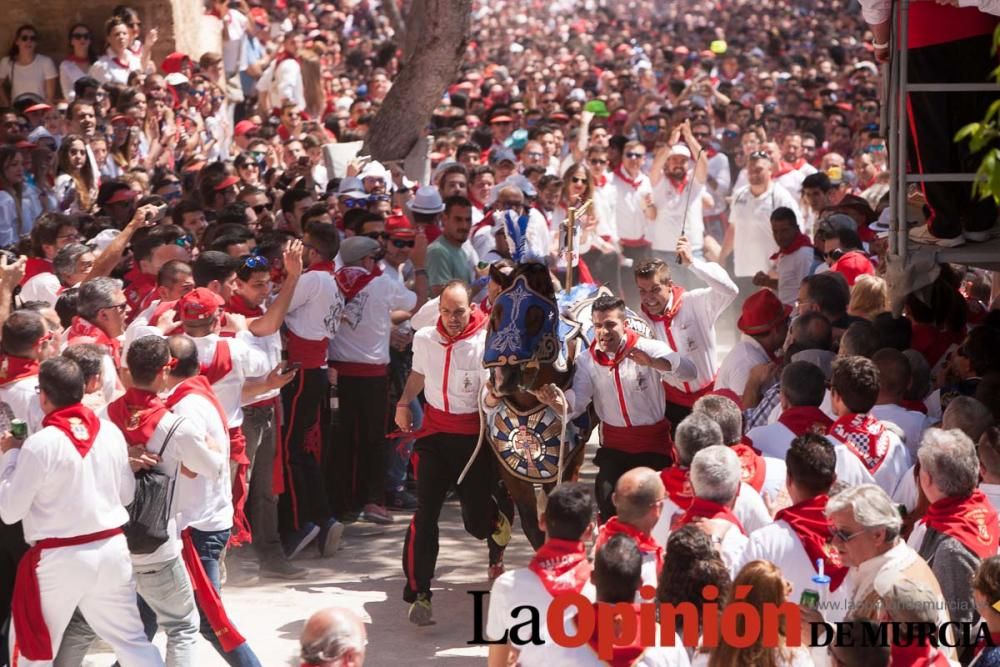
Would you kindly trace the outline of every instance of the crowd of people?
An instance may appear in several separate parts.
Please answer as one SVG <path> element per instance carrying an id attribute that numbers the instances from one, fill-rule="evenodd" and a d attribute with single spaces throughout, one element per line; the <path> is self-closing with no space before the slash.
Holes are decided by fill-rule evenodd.
<path id="1" fill-rule="evenodd" d="M 864 625 L 884 621 L 982 623 L 1000 643 L 997 504 L 1000 500 L 1000 332 L 990 272 L 940 264 L 894 316 L 887 281 L 889 177 L 878 63 L 889 58 L 886 8 L 874 0 L 807 2 L 474 3 L 471 33 L 458 73 L 430 120 L 430 171 L 415 182 L 398 163 L 360 154 L 341 165 L 326 146 L 363 140 L 382 105 L 407 103 L 390 95 L 406 55 L 397 12 L 366 2 L 208 0 L 201 30 L 217 31 L 221 51 L 153 57 L 158 35 L 134 8 L 118 6 L 102 25 L 21 25 L 0 68 L 0 422 L 0 607 L 11 664 L 79 665 L 97 636 L 111 644 L 121 665 L 193 665 L 200 633 L 230 665 L 260 665 L 251 644 L 226 614 L 221 594 L 228 559 L 278 579 L 310 577 L 294 560 L 307 549 L 333 559 L 349 522 L 389 525 L 414 514 L 401 550 L 409 621 L 433 623 L 431 598 L 441 509 L 454 489 L 468 533 L 487 542 L 492 589 L 487 635 L 502 638 L 522 604 L 546 609 L 554 595 L 572 590 L 599 604 L 647 601 L 705 603 L 704 585 L 717 586 L 719 605 L 801 603 L 806 617 Z M 478 449 L 481 404 L 500 400 L 483 362 L 492 303 L 526 264 L 548 273 L 556 288 L 590 282 L 608 289 L 592 306 L 593 344 L 580 350 L 569 391 L 539 387 L 537 399 L 573 418 L 591 410 L 601 423 L 595 488 L 566 482 L 550 494 L 540 520 L 547 539 L 526 570 L 504 571 L 514 512 L 491 452 Z M 617 646 L 613 665 L 1000 664 L 998 649 L 928 644 L 862 649 L 839 640 L 830 648 Z M 996 3 L 913 3 L 913 72 L 933 72 L 942 54 L 955 47 L 986 71 Z M 953 184 L 914 188 L 905 204 L 914 239 L 950 246 L 989 239 L 997 208 Z M 354 617 L 336 609 L 316 615 L 303 638 L 303 664 L 361 664 L 365 631 Z M 489 665 L 603 664 L 588 644 L 575 649 L 543 643 L 491 645 Z M 921 170 L 965 160 L 924 139 L 914 143 Z M 61 31 L 68 37 L 59 60 L 38 52 L 39 37 Z M 160 628 L 168 635 L 165 657 L 149 642 Z M 979 107 L 958 95 L 955 119 Z M 634 315 L 646 320 L 649 338 L 628 327 Z"/>

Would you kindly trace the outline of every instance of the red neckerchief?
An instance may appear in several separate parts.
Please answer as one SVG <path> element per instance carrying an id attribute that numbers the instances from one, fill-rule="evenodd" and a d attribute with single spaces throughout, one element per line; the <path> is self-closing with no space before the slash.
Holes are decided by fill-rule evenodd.
<path id="1" fill-rule="evenodd" d="M 336 271 L 335 276 L 337 282 L 344 296 L 345 302 L 349 302 L 369 284 L 373 280 L 382 274 L 381 270 L 377 265 L 371 272 L 359 266 L 349 266 Z"/>
<path id="2" fill-rule="evenodd" d="M 779 166 L 777 171 L 773 176 L 774 178 L 778 178 L 790 172 L 799 170 L 806 162 L 805 158 L 800 158 L 796 163 L 789 163 L 782 161 L 779 162 Z"/>
<path id="3" fill-rule="evenodd" d="M 155 327 L 159 319 L 167 312 L 171 310 L 175 310 L 177 299 L 170 301 L 160 301 L 149 316 L 148 325 Z M 173 335 L 184 332 L 182 326 L 177 320 L 176 311 L 174 315 L 174 320 L 177 324 L 176 328 L 166 335 Z"/>
<path id="4" fill-rule="evenodd" d="M 783 411 L 777 420 L 791 431 L 797 437 L 810 432 L 823 435 L 828 432 L 833 422 L 824 412 L 817 407 L 807 406 L 795 406 Z"/>
<path id="5" fill-rule="evenodd" d="M 36 359 L 25 358 L 8 355 L 0 355 L 0 387 L 31 376 L 38 376 L 40 362 Z"/>
<path id="6" fill-rule="evenodd" d="M 335 262 L 331 260 L 324 260 L 324 261 L 313 263 L 307 268 L 305 272 L 316 271 L 324 271 L 331 274 L 336 274 L 336 269 Z"/>
<path id="7" fill-rule="evenodd" d="M 831 578 L 830 590 L 835 592 L 843 581 L 849 569 L 841 563 L 839 554 L 832 546 L 831 525 L 824 512 L 829 498 L 825 495 L 819 495 L 781 510 L 774 517 L 775 521 L 783 520 L 789 525 L 798 537 L 814 568 L 817 560 L 822 559 L 824 563 L 824 573 Z"/>
<path id="8" fill-rule="evenodd" d="M 145 309 L 151 301 L 150 297 L 154 294 L 157 284 L 156 276 L 140 272 L 137 265 L 124 276 L 126 284 L 124 292 L 127 301 L 131 307 L 132 319 Z"/>
<path id="9" fill-rule="evenodd" d="M 922 520 L 926 526 L 957 540 L 981 559 L 996 555 L 1000 541 L 1000 527 L 997 513 L 983 492 L 976 488 L 969 497 L 947 497 L 932 503 L 928 508 Z"/>
<path id="10" fill-rule="evenodd" d="M 534 572 L 550 595 L 555 597 L 561 593 L 572 591 L 579 593 L 590 579 L 591 566 L 586 557 L 585 547 L 582 542 L 550 538 L 539 548 L 528 565 L 528 569 Z"/>
<path id="11" fill-rule="evenodd" d="M 684 177 L 679 183 L 671 176 L 667 175 L 667 180 L 673 187 L 677 193 L 682 193 L 687 185 L 688 181 L 688 177 L 686 173 Z"/>
<path id="12" fill-rule="evenodd" d="M 602 174 L 601 176 L 595 179 L 595 186 L 599 188 L 604 187 L 607 183 L 607 174 Z"/>
<path id="13" fill-rule="evenodd" d="M 229 346 L 227 341 L 220 339 L 216 343 L 216 348 L 210 363 L 200 365 L 200 374 L 205 377 L 210 384 L 215 384 L 230 373 L 233 369 L 233 363 Z"/>
<path id="14" fill-rule="evenodd" d="M 717 503 L 697 497 L 695 497 L 686 512 L 671 526 L 671 530 L 676 530 L 686 525 L 699 518 L 710 519 L 723 519 L 729 522 L 738 528 L 743 535 L 747 534 L 738 518 L 733 514 L 731 510 Z"/>
<path id="15" fill-rule="evenodd" d="M 642 532 L 629 524 L 620 521 L 618 517 L 614 516 L 601 527 L 595 542 L 595 551 L 605 544 L 611 537 L 617 534 L 623 534 L 633 539 L 641 552 L 655 555 L 657 564 L 656 569 L 658 575 L 662 566 L 663 548 L 647 533 Z"/>
<path id="16" fill-rule="evenodd" d="M 119 340 L 109 337 L 103 330 L 79 316 L 74 316 L 71 326 L 66 332 L 67 345 L 72 345 L 78 343 L 94 343 L 105 348 L 111 356 L 117 369 L 121 364 L 120 358 L 121 344 Z"/>
<path id="17" fill-rule="evenodd" d="M 224 428 L 228 429 L 228 420 L 226 414 L 208 380 L 202 374 L 186 379 L 177 385 L 167 398 L 165 402 L 167 408 L 172 409 L 184 398 L 192 394 L 201 396 L 210 402 L 216 410 Z"/>
<path id="18" fill-rule="evenodd" d="M 630 186 L 633 190 L 637 190 L 641 183 L 642 172 L 637 176 L 635 180 L 625 176 L 621 164 L 615 169 L 614 173 L 619 179 Z"/>
<path id="19" fill-rule="evenodd" d="M 481 211 L 484 211 L 486 207 L 485 203 L 477 199 L 469 193 L 468 198 L 470 202 L 473 206 Z"/>
<path id="20" fill-rule="evenodd" d="M 791 255 L 798 250 L 804 247 L 812 247 L 813 245 L 812 240 L 807 235 L 800 233 L 788 247 L 781 249 L 770 257 L 771 261 L 776 260 L 781 256 Z"/>
<path id="21" fill-rule="evenodd" d="M 919 412 L 926 415 L 928 411 L 926 404 L 922 400 L 904 399 L 897 404 L 908 410 Z"/>
<path id="22" fill-rule="evenodd" d="M 638 334 L 627 328 L 624 347 L 620 349 L 620 353 L 615 353 L 614 357 L 609 357 L 606 353 L 598 349 L 596 336 L 591 344 L 590 349 L 593 357 L 599 365 L 613 369 L 622 362 L 636 345 L 639 338 Z"/>
<path id="23" fill-rule="evenodd" d="M 214 8 L 206 12 L 206 16 L 214 16 L 225 23 L 231 22 L 232 18 L 228 12 L 228 10 L 224 15 Z"/>
<path id="24" fill-rule="evenodd" d="M 444 346 L 450 346 L 461 340 L 469 338 L 477 333 L 488 321 L 487 313 L 473 304 L 469 324 L 457 335 L 453 337 L 449 335 L 439 316 L 436 326 L 437 331 L 444 341 Z"/>
<path id="25" fill-rule="evenodd" d="M 753 448 L 752 443 L 748 441 L 744 441 L 730 447 L 737 455 L 740 461 L 741 469 L 741 481 L 751 486 L 758 492 L 760 492 L 766 477 L 766 463 L 760 452 Z"/>
<path id="26" fill-rule="evenodd" d="M 100 430 L 100 421 L 93 411 L 78 403 L 69 406 L 57 409 L 47 414 L 42 421 L 43 427 L 54 426 L 65 434 L 70 440 L 82 458 L 87 456 Z"/>
<path id="27" fill-rule="evenodd" d="M 918 641 L 914 641 L 911 645 L 903 646 L 892 643 L 890 647 L 890 665 L 905 665 L 909 667 L 948 667 L 952 664 L 942 652 L 933 646 L 922 644 Z"/>
<path id="28" fill-rule="evenodd" d="M 24 286 L 31 278 L 44 273 L 53 273 L 53 265 L 51 261 L 46 259 L 40 258 L 30 257 L 26 261 L 24 274 L 18 285 Z"/>
<path id="29" fill-rule="evenodd" d="M 870 473 L 874 474 L 884 462 L 888 454 L 890 442 L 888 434 L 883 423 L 870 414 L 860 414 L 850 413 L 838 419 L 831 425 L 827 435 L 846 445 L 861 461 Z"/>
<path id="30" fill-rule="evenodd" d="M 77 57 L 71 54 L 65 57 L 64 60 L 71 61 L 77 63 L 83 63 L 88 65 L 92 64 L 88 57 Z"/>
<path id="31" fill-rule="evenodd" d="M 974 650 L 974 657 L 979 655 L 985 648 L 991 647 L 1000 646 L 1000 633 L 994 633 L 990 632 L 991 642 L 987 643 L 985 639 L 980 639 L 977 643 Z"/>
<path id="32" fill-rule="evenodd" d="M 108 417 L 122 432 L 130 446 L 144 446 L 151 439 L 158 424 L 162 418 L 168 411 L 164 404 L 155 393 L 133 387 L 126 391 L 124 395 L 108 405 L 107 411 Z"/>
<path id="33" fill-rule="evenodd" d="M 245 298 L 238 294 L 234 293 L 231 297 L 230 301 L 226 308 L 227 311 L 247 317 L 260 317 L 264 315 L 264 311 L 261 306 L 254 306 L 247 302 Z"/>
<path id="34" fill-rule="evenodd" d="M 715 148 L 710 145 L 703 149 L 705 153 L 707 160 L 712 158 L 716 156 L 720 152 Z"/>
<path id="35" fill-rule="evenodd" d="M 296 60 L 296 57 L 290 54 L 284 50 L 280 50 L 276 55 L 274 59 L 276 69 L 280 64 L 286 60 Z"/>
<path id="36" fill-rule="evenodd" d="M 660 471 L 661 480 L 664 484 L 666 492 L 673 503 L 677 505 L 680 509 L 685 510 L 689 507 L 694 496 L 689 477 L 689 471 L 678 466 L 671 466 Z"/>
<path id="37" fill-rule="evenodd" d="M 664 325 L 665 334 L 671 347 L 677 352 L 677 348 L 671 330 L 671 325 L 672 321 L 679 311 L 683 302 L 684 288 L 675 284 L 671 286 L 671 300 L 669 308 L 665 308 L 663 314 L 655 315 L 648 311 L 643 303 L 641 306 L 643 313 L 653 322 L 660 322 Z"/>
<path id="38" fill-rule="evenodd" d="M 646 649 L 642 641 L 642 633 L 636 632 L 629 645 L 621 645 L 615 642 L 604 642 L 611 645 L 611 657 L 606 660 L 600 655 L 599 648 L 601 644 L 598 634 L 601 629 L 614 631 L 613 622 L 607 625 L 594 623 L 592 634 L 588 640 L 588 645 L 598 656 L 602 663 L 615 667 L 631 667 Z M 633 602 L 632 606 L 635 617 L 633 624 L 638 622 L 641 607 Z M 596 615 L 600 606 L 607 603 L 596 602 L 592 613 Z M 578 620 L 574 617 L 574 624 L 578 624 Z"/>

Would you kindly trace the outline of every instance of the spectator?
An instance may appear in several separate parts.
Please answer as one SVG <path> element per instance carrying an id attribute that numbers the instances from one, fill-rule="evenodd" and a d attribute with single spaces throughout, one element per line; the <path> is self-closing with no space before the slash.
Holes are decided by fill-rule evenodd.
<path id="1" fill-rule="evenodd" d="M 6 56 L 0 60 L 0 104 L 7 106 L 16 102 L 25 95 L 35 96 L 37 100 L 52 105 L 56 103 L 58 75 L 54 62 L 47 56 L 37 53 L 39 34 L 34 25 L 26 24 L 18 27 L 14 33 L 14 39 Z"/>
<path id="2" fill-rule="evenodd" d="M 888 285 L 883 278 L 869 274 L 862 274 L 857 277 L 855 282 L 851 289 L 851 296 L 847 311 L 850 316 L 863 318 L 872 322 L 877 315 L 888 312 L 890 308 Z"/>
<path id="3" fill-rule="evenodd" d="M 124 86 L 128 85 L 132 72 L 141 72 L 143 68 L 141 60 L 130 48 L 132 41 L 129 30 L 129 26 L 125 19 L 120 16 L 113 16 L 105 22 L 106 53 L 99 58 L 90 69 L 88 74 L 101 84 L 114 83 Z"/>
<path id="4" fill-rule="evenodd" d="M 36 188 L 26 181 L 23 153 L 13 146 L 0 146 L 0 221 L 0 247 L 8 247 L 13 245 L 24 235 L 30 233 L 36 218 L 43 212 Z"/>
<path id="5" fill-rule="evenodd" d="M 88 25 L 82 23 L 76 23 L 71 26 L 69 33 L 69 43 L 70 53 L 59 65 L 59 78 L 62 95 L 71 102 L 76 96 L 76 83 L 82 79 L 89 77 L 89 70 L 97 59 L 96 52 L 93 42 L 93 36 Z"/>

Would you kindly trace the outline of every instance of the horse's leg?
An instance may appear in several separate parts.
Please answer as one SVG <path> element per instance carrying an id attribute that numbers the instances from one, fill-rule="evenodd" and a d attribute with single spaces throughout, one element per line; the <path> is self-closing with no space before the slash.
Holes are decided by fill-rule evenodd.
<path id="1" fill-rule="evenodd" d="M 565 482 L 570 481 L 574 482 L 579 480 L 579 472 L 583 464 L 586 448 L 586 444 L 581 444 L 571 456 L 564 466 L 562 481 Z"/>
<path id="2" fill-rule="evenodd" d="M 535 494 L 533 485 L 516 478 L 505 468 L 501 466 L 501 473 L 506 487 L 517 509 L 522 529 L 535 551 L 544 543 L 544 534 L 538 526 L 538 514 Z"/>

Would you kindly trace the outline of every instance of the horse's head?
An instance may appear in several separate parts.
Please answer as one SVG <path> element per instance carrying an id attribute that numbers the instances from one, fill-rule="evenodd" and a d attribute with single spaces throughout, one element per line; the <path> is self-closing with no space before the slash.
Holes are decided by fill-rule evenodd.
<path id="1" fill-rule="evenodd" d="M 532 288 L 528 276 L 523 272 L 514 278 L 510 286 L 499 295 L 493 305 L 487 336 L 483 365 L 492 371 L 494 390 L 502 396 L 534 389 L 542 385 L 550 375 L 550 367 L 559 355 L 558 330 L 558 311 L 555 300 Z"/>

